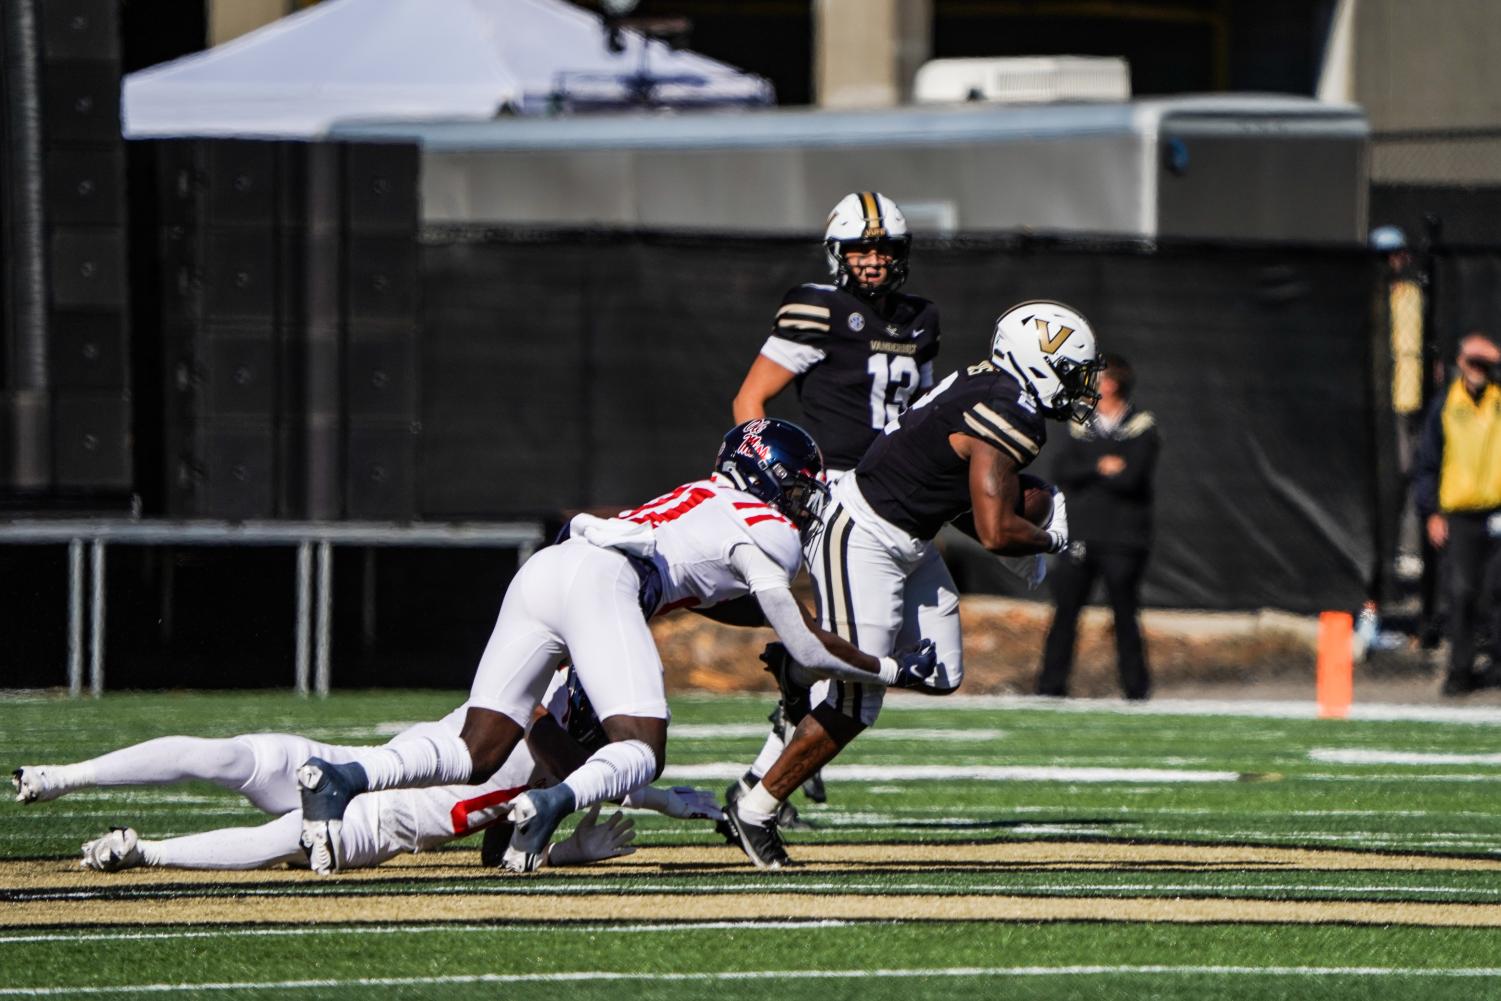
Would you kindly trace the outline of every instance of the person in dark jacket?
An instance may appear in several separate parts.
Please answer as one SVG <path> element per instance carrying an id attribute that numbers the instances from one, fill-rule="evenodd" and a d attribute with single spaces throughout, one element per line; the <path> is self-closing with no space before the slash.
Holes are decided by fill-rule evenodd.
<path id="1" fill-rule="evenodd" d="M 1153 477 L 1161 440 L 1153 415 L 1130 404 L 1135 378 L 1129 362 L 1117 355 L 1110 355 L 1100 379 L 1101 398 L 1092 424 L 1071 427 L 1069 436 L 1059 440 L 1053 467 L 1053 481 L 1067 495 L 1072 538 L 1083 543 L 1058 556 L 1048 574 L 1057 610 L 1045 644 L 1037 691 L 1041 695 L 1065 696 L 1075 651 L 1078 619 L 1096 579 L 1102 576 L 1113 612 L 1119 676 L 1125 698 L 1142 701 L 1150 695 L 1150 677 L 1139 624 L 1139 590 L 1152 542 Z"/>

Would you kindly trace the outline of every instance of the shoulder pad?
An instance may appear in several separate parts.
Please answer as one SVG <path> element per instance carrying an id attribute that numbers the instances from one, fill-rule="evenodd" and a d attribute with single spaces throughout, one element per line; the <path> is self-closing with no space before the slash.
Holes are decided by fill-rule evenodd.
<path id="1" fill-rule="evenodd" d="M 825 291 L 816 286 L 805 284 L 792 288 L 785 295 L 774 320 L 774 334 L 796 341 L 805 342 L 811 338 L 816 339 L 829 333 L 831 325 L 831 310 Z"/>
<path id="2" fill-rule="evenodd" d="M 1155 427 L 1155 418 L 1153 414 L 1143 411 L 1133 415 L 1122 427 L 1122 436 L 1130 438 L 1136 437 Z"/>

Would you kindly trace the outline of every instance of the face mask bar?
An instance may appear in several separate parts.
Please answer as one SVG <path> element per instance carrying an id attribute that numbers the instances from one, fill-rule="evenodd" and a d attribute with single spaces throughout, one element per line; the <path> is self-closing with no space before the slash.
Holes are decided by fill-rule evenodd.
<path id="1" fill-rule="evenodd" d="M 811 478 L 801 475 L 785 485 L 775 505 L 798 527 L 801 540 L 805 545 L 815 537 L 821 526 L 821 515 L 828 498 L 828 485 Z"/>
<path id="2" fill-rule="evenodd" d="M 1082 364 L 1064 360 L 1054 366 L 1061 388 L 1057 398 L 1055 409 L 1065 414 L 1074 422 L 1082 425 L 1087 424 L 1100 400 L 1098 388 L 1099 377 L 1105 365 L 1097 360 Z"/>

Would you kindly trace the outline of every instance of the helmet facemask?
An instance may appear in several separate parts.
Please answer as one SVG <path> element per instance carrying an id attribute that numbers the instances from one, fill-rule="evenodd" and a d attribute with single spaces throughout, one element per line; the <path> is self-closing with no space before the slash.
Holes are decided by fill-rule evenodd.
<path id="1" fill-rule="evenodd" d="M 862 298 L 871 298 L 895 291 L 903 285 L 907 277 L 911 238 L 904 235 L 854 240 L 827 239 L 825 246 L 835 277 L 835 284 Z M 849 265 L 848 254 L 873 250 L 889 259 L 885 280 L 874 285 L 861 281 Z"/>
<path id="2" fill-rule="evenodd" d="M 802 544 L 806 546 L 817 536 L 822 524 L 822 513 L 829 496 L 827 484 L 805 473 L 796 473 L 783 483 L 779 496 L 770 503 L 797 526 Z"/>
<path id="3" fill-rule="evenodd" d="M 1067 419 L 1081 425 L 1088 425 L 1100 399 L 1098 385 L 1100 375 L 1105 365 L 1099 358 L 1083 363 L 1063 358 L 1053 368 L 1058 378 L 1059 388 L 1052 398 L 1050 407 L 1060 420 Z"/>

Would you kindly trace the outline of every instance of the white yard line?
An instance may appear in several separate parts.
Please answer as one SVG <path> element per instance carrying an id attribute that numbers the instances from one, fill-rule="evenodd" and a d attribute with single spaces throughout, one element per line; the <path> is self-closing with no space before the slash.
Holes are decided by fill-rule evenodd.
<path id="1" fill-rule="evenodd" d="M 951 695 L 942 699 L 942 707 L 1043 710 L 1067 714 L 1112 713 L 1128 715 L 1175 716 L 1218 716 L 1299 720 L 1319 717 L 1310 679 L 1310 698 L 1306 700 L 1250 700 L 1156 699 L 1145 703 L 1113 699 L 1062 699 L 1015 695 Z M 1501 706 L 1431 706 L 1357 702 L 1350 709 L 1349 719 L 1368 721 L 1453 722 L 1501 726 Z M 930 710 L 938 707 L 930 697 L 893 692 L 883 704 L 883 711 Z"/>
<path id="2" fill-rule="evenodd" d="M 896 781 L 1053 781 L 1077 783 L 1199 783 L 1240 781 L 1242 774 L 1234 771 L 1140 768 L 1069 767 L 1061 766 L 840 765 L 825 766 L 823 773 L 826 780 L 891 782 Z M 717 762 L 691 765 L 669 765 L 662 775 L 663 781 L 706 781 L 735 779 L 744 773 L 744 762 Z"/>
<path id="3" fill-rule="evenodd" d="M 1338 748 L 1317 748 L 1308 751 L 1308 759 L 1318 762 L 1340 764 L 1439 765 L 1501 765 L 1501 753 L 1466 753 L 1420 752 L 1385 749 Z"/>

